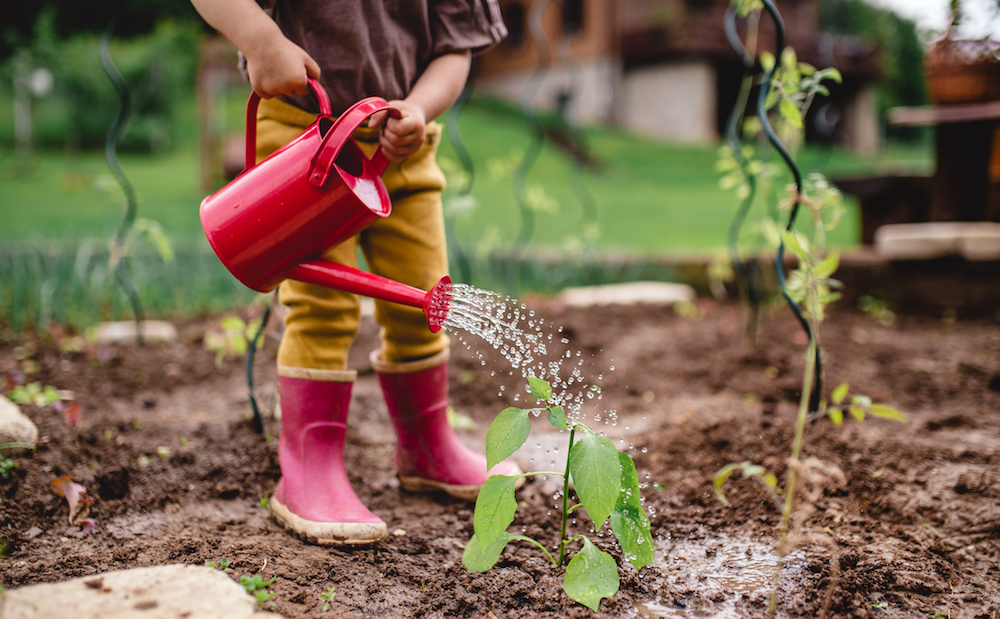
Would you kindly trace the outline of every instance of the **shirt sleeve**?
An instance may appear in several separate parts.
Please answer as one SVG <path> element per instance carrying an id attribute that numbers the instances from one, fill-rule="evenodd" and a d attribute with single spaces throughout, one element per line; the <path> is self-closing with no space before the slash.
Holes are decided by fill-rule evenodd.
<path id="1" fill-rule="evenodd" d="M 434 56 L 460 51 L 469 50 L 475 53 L 480 53 L 492 47 L 508 34 L 501 15 L 498 0 L 437 0 L 430 3 L 430 29 L 433 43 L 432 52 Z"/>

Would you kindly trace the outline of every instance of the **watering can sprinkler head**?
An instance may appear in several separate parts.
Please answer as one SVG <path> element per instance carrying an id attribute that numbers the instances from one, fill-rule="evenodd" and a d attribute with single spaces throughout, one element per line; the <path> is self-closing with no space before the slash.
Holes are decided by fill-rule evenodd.
<path id="1" fill-rule="evenodd" d="M 381 110 L 398 119 L 400 112 L 378 96 L 361 100 L 334 120 L 326 91 L 314 80 L 309 81 L 322 110 L 317 120 L 298 137 L 260 163 L 255 163 L 257 94 L 251 94 L 247 108 L 246 143 L 246 169 L 238 177 L 202 202 L 200 212 L 203 229 L 218 258 L 239 281 L 257 292 L 268 292 L 287 278 L 419 308 L 425 312 L 431 332 L 439 331 L 449 312 L 451 300 L 451 281 L 446 275 L 429 292 L 321 258 L 326 250 L 343 242 L 392 210 L 388 194 L 381 177 L 389 162 L 380 149 L 369 159 L 350 136 L 371 115 Z"/>
<path id="2" fill-rule="evenodd" d="M 427 318 L 430 330 L 435 333 L 439 332 L 447 319 L 451 310 L 452 294 L 452 280 L 446 275 L 440 279 L 430 291 L 425 295 L 422 308 Z"/>

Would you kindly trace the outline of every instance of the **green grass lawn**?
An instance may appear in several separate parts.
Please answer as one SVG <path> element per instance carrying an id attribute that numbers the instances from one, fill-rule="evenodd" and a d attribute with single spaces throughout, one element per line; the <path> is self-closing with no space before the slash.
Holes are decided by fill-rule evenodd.
<path id="1" fill-rule="evenodd" d="M 458 244 L 452 246 L 456 276 L 469 283 L 515 295 L 530 290 L 548 292 L 567 286 L 675 276 L 648 262 L 621 258 L 671 254 L 721 255 L 738 201 L 733 193 L 720 190 L 715 165 L 717 146 L 673 146 L 606 127 L 591 127 L 586 131 L 595 165 L 582 172 L 582 194 L 573 161 L 549 140 L 526 176 L 526 186 L 545 195 L 546 212 L 537 212 L 526 255 L 535 250 L 563 250 L 567 259 L 542 265 L 527 259 L 514 269 L 507 260 L 522 227 L 522 213 L 514 192 L 512 169 L 532 141 L 527 125 L 513 106 L 483 98 L 474 100 L 460 116 L 459 127 L 475 164 L 474 208 L 453 220 Z M 28 159 L 18 158 L 7 145 L 0 155 L 0 317 L 16 330 L 55 321 L 83 328 L 100 320 L 130 318 L 130 304 L 109 266 L 109 243 L 122 223 L 125 200 L 101 153 L 89 152 L 70 157 L 61 152 L 38 152 Z M 121 154 L 120 161 L 138 197 L 138 216 L 158 222 L 175 248 L 176 260 L 164 261 L 145 238 L 132 242 L 131 272 L 147 317 L 186 315 L 244 305 L 255 296 L 232 277 L 212 253 L 199 225 L 198 209 L 205 192 L 200 189 L 197 150 L 191 140 L 159 155 Z M 800 158 L 804 173 L 821 171 L 832 177 L 876 173 L 887 168 L 929 170 L 929 148 L 893 148 L 878 157 L 861 158 L 839 150 L 806 148 Z M 857 205 L 848 199 L 848 214 L 828 240 L 831 245 L 854 246 L 859 238 Z M 463 184 L 453 144 L 445 138 L 439 158 L 445 170 L 451 170 L 447 204 Z M 745 228 L 751 229 L 785 194 L 786 179 L 777 181 L 779 191 L 762 192 Z M 592 245 L 584 242 L 587 221 L 583 204 L 594 204 L 596 237 Z M 243 93 L 234 93 L 226 117 L 238 124 L 245 99 Z M 457 259 L 459 247 L 468 258 L 469 270 Z M 594 254 L 606 256 L 602 262 L 587 261 Z M 809 217 L 804 211 L 799 221 L 806 227 Z M 193 123 L 194 113 L 184 114 Z"/>
<path id="2" fill-rule="evenodd" d="M 733 193 L 719 190 L 715 146 L 676 146 L 653 141 L 608 128 L 589 128 L 588 137 L 597 166 L 584 172 L 583 182 L 597 207 L 598 248 L 647 253 L 718 250 L 724 247 L 729 222 L 739 203 Z M 17 159 L 9 148 L 0 160 L 0 203 L 4 206 L 0 242 L 19 239 L 109 237 L 120 225 L 125 203 L 100 153 L 85 153 L 69 159 L 62 153 L 36 153 L 28 162 Z M 459 218 L 455 226 L 461 243 L 474 247 L 486 244 L 500 249 L 513 241 L 521 227 L 521 216 L 510 175 L 490 175 L 491 160 L 516 161 L 531 142 L 527 126 L 512 107 L 487 100 L 473 100 L 460 117 L 461 132 L 476 165 L 473 192 L 477 208 Z M 121 162 L 139 197 L 139 216 L 160 222 L 170 237 L 179 240 L 201 238 L 197 209 L 204 193 L 198 189 L 198 161 L 194 144 L 187 144 L 161 155 L 121 155 Z M 573 165 L 565 153 L 548 141 L 527 177 L 526 184 L 541 187 L 557 204 L 553 213 L 539 213 L 531 240 L 534 245 L 552 247 L 578 244 L 583 235 L 583 208 L 572 186 Z M 806 149 L 801 158 L 805 172 L 819 170 L 830 176 L 874 173 L 882 167 L 908 161 L 911 166 L 928 168 L 928 153 L 923 150 L 893 151 L 876 158 L 863 159 L 841 151 Z M 831 244 L 852 245 L 858 241 L 858 215 L 852 202 L 847 217 L 830 238 Z M 457 156 L 446 138 L 440 157 L 457 165 Z M 761 204 L 755 206 L 755 216 L 762 217 L 767 209 Z"/>

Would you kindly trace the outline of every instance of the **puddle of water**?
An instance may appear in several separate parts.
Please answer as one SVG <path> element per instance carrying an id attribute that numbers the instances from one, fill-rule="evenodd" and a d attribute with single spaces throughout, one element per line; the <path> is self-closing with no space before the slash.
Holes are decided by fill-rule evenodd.
<path id="1" fill-rule="evenodd" d="M 738 619 L 745 614 L 737 609 L 736 602 L 746 597 L 766 600 L 771 591 L 772 581 L 778 567 L 779 559 L 773 552 L 770 544 L 741 538 L 722 536 L 712 538 L 658 541 L 657 546 L 657 564 L 666 579 L 664 590 L 689 593 L 683 597 L 683 605 L 666 604 L 658 599 L 638 604 L 632 617 L 664 619 Z M 797 563 L 798 556 L 794 553 L 787 558 L 782 581 L 795 577 L 793 573 L 802 567 Z"/>

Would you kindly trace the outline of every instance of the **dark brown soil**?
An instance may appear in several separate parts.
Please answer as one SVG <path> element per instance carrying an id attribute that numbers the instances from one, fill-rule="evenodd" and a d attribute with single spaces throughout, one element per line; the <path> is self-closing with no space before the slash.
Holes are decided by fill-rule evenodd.
<path id="1" fill-rule="evenodd" d="M 495 568 L 484 574 L 468 574 L 461 563 L 462 548 L 472 533 L 472 506 L 453 499 L 404 493 L 393 475 L 393 435 L 366 354 L 376 345 L 375 328 L 368 320 L 351 357 L 358 371 L 347 455 L 352 483 L 361 498 L 395 534 L 370 550 L 340 550 L 311 546 L 291 537 L 270 520 L 261 503 L 279 478 L 275 421 L 269 419 L 266 438 L 253 432 L 242 359 L 225 360 L 219 367 L 201 339 L 215 319 L 184 324 L 181 344 L 61 352 L 51 339 L 38 339 L 37 372 L 27 378 L 73 391 L 83 410 L 83 427 L 72 428 L 55 408 L 21 407 L 40 427 L 42 442 L 34 454 L 21 455 L 10 479 L 0 480 L 3 554 L 0 579 L 9 588 L 136 566 L 228 560 L 232 576 L 259 573 L 270 579 L 277 611 L 286 617 L 585 617 L 594 614 L 563 595 L 560 575 L 530 546 L 510 545 Z M 740 309 L 701 301 L 697 317 L 679 317 L 673 310 L 646 306 L 569 309 L 536 302 L 537 310 L 605 374 L 600 409 L 619 413 L 616 427 L 593 423 L 630 451 L 637 462 L 657 544 L 657 563 L 638 572 L 624 563 L 620 593 L 602 603 L 599 617 L 765 616 L 779 511 L 752 480 L 732 479 L 727 486 L 728 507 L 714 497 L 711 478 L 726 463 L 751 460 L 784 477 L 801 385 L 805 346 L 787 309 L 777 309 L 763 320 L 756 346 L 749 346 Z M 828 485 L 807 528 L 832 540 L 842 569 L 832 597 L 831 617 L 1000 617 L 1000 330 L 995 322 L 906 316 L 888 328 L 865 315 L 840 310 L 823 325 L 828 386 L 841 383 L 906 412 L 910 423 L 847 419 L 840 428 L 825 421 L 807 427 L 804 455 L 840 468 L 847 483 Z M 472 351 L 455 342 L 452 370 L 454 407 L 477 423 L 462 438 L 481 446 L 490 421 L 522 386 L 493 350 Z M 780 616 L 815 617 L 831 580 L 829 547 L 809 542 L 790 557 L 781 582 Z M 550 485 L 538 480 L 522 488 L 516 527 L 551 544 L 558 532 Z M 48 483 L 69 474 L 95 497 L 96 530 L 85 534 L 69 524 L 67 508 Z M 267 404 L 274 390 L 273 340 L 257 362 L 257 382 Z M 5 375 L 19 364 L 24 340 L 9 338 L 0 348 L 0 369 Z M 548 468 L 548 455 L 528 449 L 520 456 L 525 467 Z M 529 449 L 566 435 L 547 435 L 540 419 Z M 332 588 L 336 599 L 324 614 L 320 595 Z M 620 557 L 610 537 L 600 537 L 596 543 Z"/>

